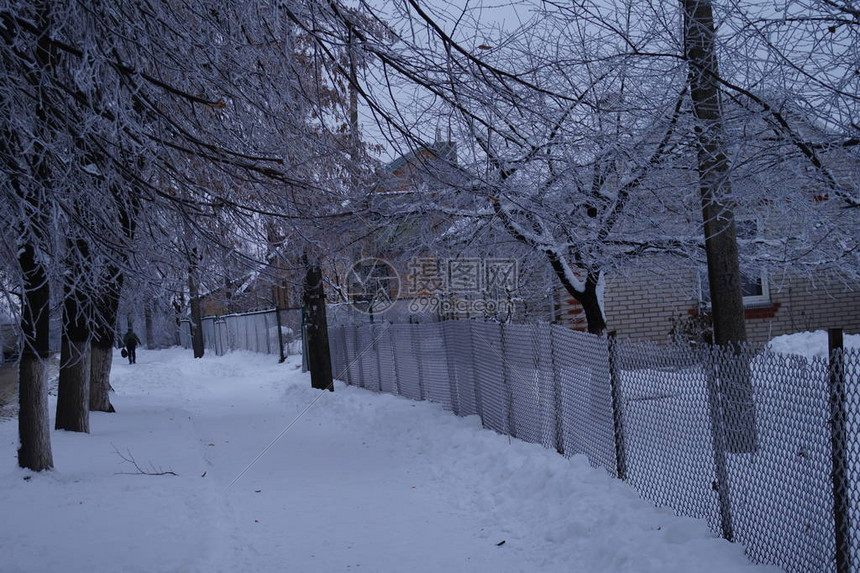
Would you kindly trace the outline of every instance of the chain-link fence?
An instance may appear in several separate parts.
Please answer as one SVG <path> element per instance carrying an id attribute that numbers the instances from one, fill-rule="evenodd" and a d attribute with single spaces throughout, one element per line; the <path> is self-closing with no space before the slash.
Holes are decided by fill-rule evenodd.
<path id="1" fill-rule="evenodd" d="M 409 298 L 399 298 L 382 313 L 375 314 L 360 310 L 352 303 L 330 303 L 326 304 L 327 322 L 329 326 L 357 326 L 378 323 L 418 323 L 439 322 L 443 319 L 437 311 L 425 308 L 429 305 L 421 305 L 419 299 Z"/>
<path id="2" fill-rule="evenodd" d="M 283 344 L 284 356 L 301 353 L 301 333 L 302 321 L 300 309 L 274 310 L 275 309 L 249 313 L 205 317 L 202 321 L 204 347 L 220 356 L 230 351 L 241 350 L 270 354 L 280 354 L 279 344 Z M 185 348 L 191 348 L 191 321 L 182 320 L 179 327 L 180 343 Z"/>
<path id="3" fill-rule="evenodd" d="M 484 427 L 556 450 L 565 455 L 585 454 L 592 463 L 627 481 L 646 498 L 688 516 L 705 519 L 715 533 L 744 544 L 752 560 L 776 564 L 789 573 L 860 571 L 860 352 L 836 350 L 829 360 L 780 355 L 752 346 L 737 353 L 709 347 L 673 346 L 616 341 L 547 325 L 503 325 L 469 320 L 426 324 L 384 324 L 331 327 L 329 334 L 335 378 L 361 387 L 439 403 L 459 415 L 479 415 Z"/>

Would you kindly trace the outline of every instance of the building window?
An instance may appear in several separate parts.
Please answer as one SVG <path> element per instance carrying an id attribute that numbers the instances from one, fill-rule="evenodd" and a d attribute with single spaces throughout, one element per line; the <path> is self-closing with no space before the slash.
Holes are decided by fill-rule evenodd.
<path id="1" fill-rule="evenodd" d="M 764 273 L 756 277 L 745 276 L 742 278 L 743 282 L 742 287 L 744 298 L 744 306 L 754 306 L 758 304 L 770 304 L 770 298 L 767 278 Z"/>
<path id="2" fill-rule="evenodd" d="M 743 302 L 745 307 L 752 307 L 770 304 L 770 296 L 766 274 L 752 276 L 744 274 L 742 265 L 742 282 Z M 706 306 L 710 306 L 711 300 L 708 279 L 706 271 L 702 271 L 699 275 L 699 283 L 700 301 Z"/>
<path id="3" fill-rule="evenodd" d="M 742 288 L 744 306 L 749 308 L 771 304 L 767 273 L 750 270 L 741 260 Z M 760 235 L 760 225 L 756 219 L 742 219 L 735 222 L 740 252 L 755 250 L 755 245 L 749 244 Z M 702 270 L 699 275 L 699 289 L 701 302 L 706 305 L 710 305 L 711 300 L 707 272 Z"/>

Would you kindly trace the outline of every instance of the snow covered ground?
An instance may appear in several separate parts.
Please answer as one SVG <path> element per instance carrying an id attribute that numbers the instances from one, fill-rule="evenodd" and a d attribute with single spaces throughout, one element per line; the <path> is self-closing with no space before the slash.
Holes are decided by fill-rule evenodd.
<path id="1" fill-rule="evenodd" d="M 768 344 L 768 348 L 776 353 L 801 355 L 809 361 L 815 358 L 828 359 L 828 335 L 825 330 L 811 332 L 803 332 L 775 337 Z M 845 334 L 843 344 L 845 349 L 851 349 L 860 350 L 860 334 Z"/>
<path id="2" fill-rule="evenodd" d="M 731 517 L 736 540 L 747 544 L 748 551 L 759 559 L 777 562 L 796 572 L 827 571 L 834 567 L 832 469 L 827 354 L 827 332 L 821 331 L 779 336 L 767 345 L 772 352 L 758 353 L 750 363 L 756 413 L 758 450 L 754 453 L 726 455 Z M 713 527 L 720 527 L 720 505 L 712 485 L 717 476 L 713 451 L 706 374 L 702 367 L 626 369 L 622 366 L 620 376 L 628 482 L 648 498 L 675 508 L 683 514 L 711 519 Z M 857 394 L 849 391 L 846 405 L 849 429 L 860 426 L 860 405 Z M 848 478 L 856 491 L 860 473 L 854 444 L 846 455 L 849 462 Z M 845 347 L 854 357 L 860 345 L 860 335 L 845 335 Z M 849 510 L 853 523 L 860 519 L 860 505 L 852 498 Z"/>
<path id="3" fill-rule="evenodd" d="M 590 466 L 582 455 L 567 459 L 537 445 L 522 443 L 481 428 L 477 417 L 458 418 L 435 405 L 338 385 L 335 393 L 313 391 L 295 358 L 278 365 L 275 357 L 242 352 L 195 361 L 188 350 L 140 351 L 137 365 L 129 366 L 115 356 L 113 400 L 118 414 L 92 414 L 92 435 L 53 432 L 55 471 L 36 474 L 16 468 L 17 425 L 14 420 L 0 421 L 0 572 L 98 571 L 113 572 L 350 572 L 690 572 L 777 571 L 772 567 L 750 565 L 741 547 L 713 537 L 701 521 L 678 517 L 639 498 L 627 485 Z M 172 471 L 178 475 L 138 475 L 121 454 L 149 471 Z"/>

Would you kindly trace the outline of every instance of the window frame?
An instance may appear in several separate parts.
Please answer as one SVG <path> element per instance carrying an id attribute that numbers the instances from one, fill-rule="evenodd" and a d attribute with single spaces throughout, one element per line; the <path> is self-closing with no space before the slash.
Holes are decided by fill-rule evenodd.
<path id="1" fill-rule="evenodd" d="M 743 294 L 743 304 L 744 308 L 769 307 L 772 303 L 770 296 L 769 282 L 766 273 L 762 272 L 758 278 L 761 282 L 761 294 L 751 295 Z M 706 291 L 709 295 L 709 289 L 706 288 L 708 284 L 707 279 L 707 270 L 703 269 L 697 274 L 698 300 L 705 308 L 711 308 L 711 303 L 710 296 L 706 297 Z"/>
<path id="2" fill-rule="evenodd" d="M 750 295 L 744 294 L 743 299 L 744 307 L 746 308 L 760 306 L 767 306 L 771 304 L 770 292 L 768 278 L 766 273 L 762 272 L 758 279 L 760 281 L 761 289 L 761 294 Z"/>
<path id="3" fill-rule="evenodd" d="M 745 309 L 750 308 L 759 308 L 771 306 L 772 304 L 768 278 L 766 271 L 762 271 L 757 275 L 747 274 L 743 273 L 743 265 L 741 265 L 741 274 L 745 284 L 749 283 L 751 279 L 755 276 L 761 285 L 761 294 L 747 295 L 743 294 L 743 305 Z M 708 285 L 707 274 L 707 268 L 700 270 L 697 275 L 698 283 L 698 296 L 699 302 L 707 308 L 711 307 L 710 295 L 705 299 L 706 287 Z M 761 236 L 761 231 L 762 225 L 760 220 L 756 218 L 741 218 L 736 220 L 736 227 L 737 231 L 743 224 L 753 222 L 755 223 L 755 233 L 757 237 Z"/>

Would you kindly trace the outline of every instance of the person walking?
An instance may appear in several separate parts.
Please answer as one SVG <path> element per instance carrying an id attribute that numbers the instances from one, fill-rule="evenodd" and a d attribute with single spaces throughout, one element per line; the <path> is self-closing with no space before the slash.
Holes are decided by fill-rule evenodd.
<path id="1" fill-rule="evenodd" d="M 135 334 L 130 326 L 123 339 L 124 344 L 128 354 L 129 364 L 136 364 L 136 348 L 141 342 L 136 333 Z"/>

